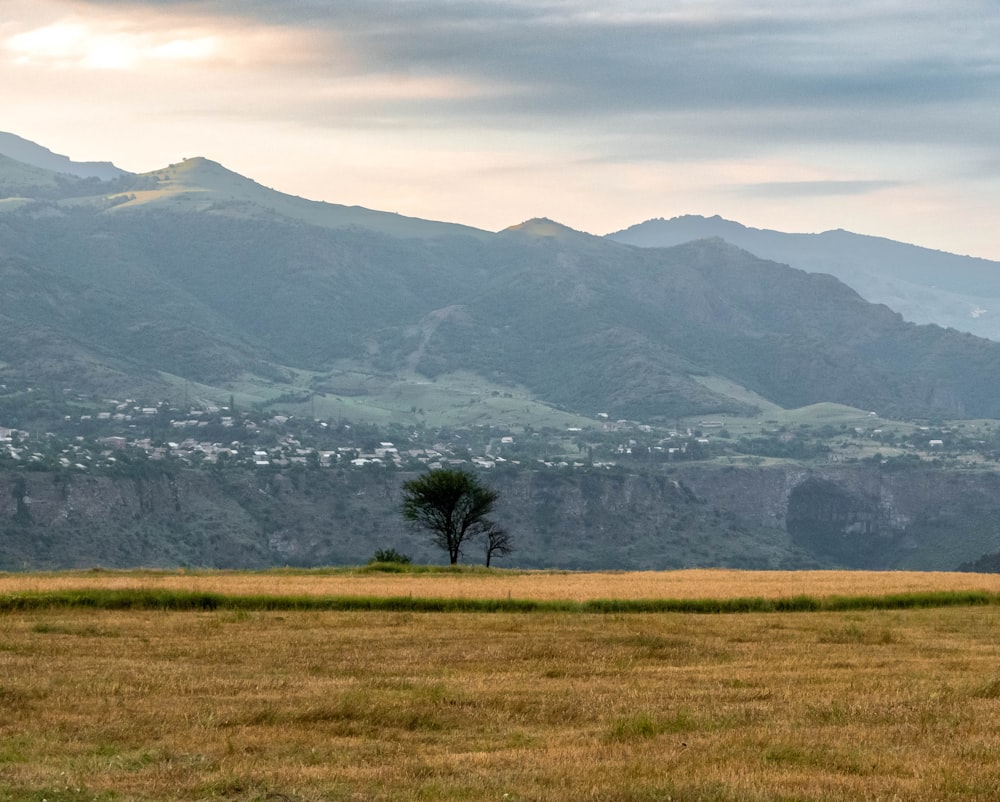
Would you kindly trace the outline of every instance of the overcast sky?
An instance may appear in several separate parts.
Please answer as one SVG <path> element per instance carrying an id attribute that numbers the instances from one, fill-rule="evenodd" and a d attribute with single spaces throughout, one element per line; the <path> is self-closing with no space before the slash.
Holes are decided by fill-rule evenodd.
<path id="1" fill-rule="evenodd" d="M 542 215 L 599 235 L 654 217 L 714 213 L 756 227 L 805 232 L 841 228 L 1000 260 L 1000 5 L 994 0 L 813 0 L 616 0 L 44 0 L 0 0 L 0 127 L 77 160 L 109 160 L 138 173 L 201 154 L 268 186 L 301 196 L 497 230 Z"/>

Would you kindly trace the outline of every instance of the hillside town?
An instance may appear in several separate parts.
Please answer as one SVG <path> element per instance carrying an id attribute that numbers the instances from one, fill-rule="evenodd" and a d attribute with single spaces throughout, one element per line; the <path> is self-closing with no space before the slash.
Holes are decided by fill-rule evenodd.
<path id="1" fill-rule="evenodd" d="M 268 470 L 303 468 L 380 468 L 414 470 L 461 466 L 482 470 L 521 465 L 567 469 L 600 468 L 711 459 L 758 465 L 767 460 L 838 462 L 866 459 L 901 465 L 937 459 L 971 467 L 1000 459 L 1000 447 L 987 427 L 909 425 L 905 430 L 883 427 L 875 419 L 869 427 L 777 427 L 749 436 L 734 437 L 720 420 L 701 420 L 692 426 L 663 429 L 644 423 L 624 420 L 612 421 L 600 413 L 589 430 L 574 426 L 563 430 L 480 426 L 469 428 L 388 426 L 313 419 L 265 410 L 203 404 L 179 408 L 166 402 L 152 403 L 137 399 L 91 401 L 81 396 L 70 399 L 89 411 L 75 410 L 40 430 L 20 427 L 0 418 L 0 462 L 36 470 L 120 472 L 144 463 L 182 466 Z"/>

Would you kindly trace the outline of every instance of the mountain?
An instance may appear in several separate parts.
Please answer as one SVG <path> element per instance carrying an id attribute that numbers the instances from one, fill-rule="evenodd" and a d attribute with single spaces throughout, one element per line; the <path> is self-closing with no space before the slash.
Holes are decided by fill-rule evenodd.
<path id="1" fill-rule="evenodd" d="M 346 206 L 308 200 L 269 189 L 206 158 L 197 157 L 148 173 L 138 175 L 127 195 L 122 194 L 122 209 L 131 209 L 138 206 L 148 206 L 150 211 L 206 212 L 240 218 L 267 218 L 276 216 L 309 225 L 335 229 L 355 227 L 403 238 L 431 238 L 450 235 L 484 236 L 485 232 L 462 225 L 429 221 L 355 206 Z"/>
<path id="2" fill-rule="evenodd" d="M 424 562 L 437 555 L 399 519 L 399 489 L 407 474 L 441 459 L 494 466 L 490 477 L 501 492 L 503 521 L 519 538 L 516 563 L 527 567 L 658 568 L 698 565 L 947 569 L 997 553 L 997 474 L 988 467 L 1000 454 L 994 422 L 932 420 L 1000 417 L 1000 343 L 952 329 L 910 322 L 826 272 L 807 272 L 732 243 L 742 226 L 699 218 L 682 219 L 671 247 L 642 247 L 574 230 L 549 219 L 530 219 L 496 233 L 357 207 L 313 202 L 269 189 L 206 158 L 189 159 L 148 173 L 86 178 L 0 155 L 0 481 L 0 567 L 92 565 L 210 565 L 223 567 L 356 562 L 393 543 Z M 857 264 L 882 247 L 911 286 L 929 285 L 938 263 L 919 248 L 829 231 L 834 257 L 857 245 Z M 979 275 L 960 261 L 939 277 L 956 291 L 994 292 L 989 266 Z M 406 458 L 379 467 L 352 455 L 374 455 L 391 438 Z"/>
<path id="3" fill-rule="evenodd" d="M 484 259 L 501 255 L 504 263 L 491 269 L 492 275 L 504 274 L 438 323 L 433 336 L 423 344 L 421 370 L 429 375 L 474 364 L 487 375 L 527 386 L 557 404 L 649 420 L 710 412 L 746 414 L 752 405 L 718 395 L 707 379 L 721 376 L 787 409 L 828 399 L 890 415 L 993 415 L 998 344 L 936 327 L 911 325 L 887 308 L 866 303 L 857 293 L 828 275 L 807 273 L 760 259 L 720 240 L 701 240 L 668 249 L 637 249 L 588 236 L 527 236 L 517 228 L 503 232 Z"/>
<path id="4" fill-rule="evenodd" d="M 670 219 L 654 219 L 608 235 L 608 239 L 642 247 L 669 247 L 698 239 L 717 237 L 766 259 L 777 261 L 807 271 L 833 275 L 856 290 L 868 301 L 888 306 L 909 321 L 936 324 L 1000 341 L 1000 262 L 932 250 L 885 239 L 838 230 L 814 234 L 797 234 L 751 228 L 722 218 L 687 215 Z"/>
<path id="5" fill-rule="evenodd" d="M 76 162 L 63 155 L 59 155 L 35 143 L 10 133 L 0 132 L 0 155 L 21 163 L 45 170 L 74 176 L 80 178 L 95 178 L 105 182 L 126 175 L 128 173 L 109 162 Z"/>
<path id="6" fill-rule="evenodd" d="M 897 416 L 1000 417 L 1000 343 L 906 321 L 884 306 L 872 304 L 830 275 L 809 273 L 761 258 L 715 237 L 668 248 L 643 248 L 579 232 L 549 220 L 530 220 L 497 233 L 348 206 L 312 202 L 270 190 L 205 158 L 189 159 L 154 172 L 105 180 L 68 176 L 4 157 L 0 165 L 0 272 L 6 298 L 0 313 L 0 383 L 77 389 L 102 395 L 177 398 L 193 382 L 201 394 L 221 400 L 236 392 L 250 401 L 311 397 L 320 408 L 412 421 L 415 409 L 488 422 L 491 415 L 533 415 L 542 408 L 572 414 L 653 421 L 705 414 L 754 414 L 770 405 L 793 407 L 828 401 Z"/>

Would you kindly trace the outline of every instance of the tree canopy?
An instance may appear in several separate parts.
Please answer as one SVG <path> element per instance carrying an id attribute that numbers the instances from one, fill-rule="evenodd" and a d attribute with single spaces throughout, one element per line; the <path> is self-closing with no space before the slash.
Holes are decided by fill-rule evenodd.
<path id="1" fill-rule="evenodd" d="M 404 501 L 402 510 L 404 518 L 421 526 L 431 533 L 434 543 L 448 553 L 451 565 L 457 564 L 464 543 L 475 536 L 497 530 L 496 524 L 488 518 L 499 495 L 470 473 L 461 470 L 436 469 L 403 484 Z"/>

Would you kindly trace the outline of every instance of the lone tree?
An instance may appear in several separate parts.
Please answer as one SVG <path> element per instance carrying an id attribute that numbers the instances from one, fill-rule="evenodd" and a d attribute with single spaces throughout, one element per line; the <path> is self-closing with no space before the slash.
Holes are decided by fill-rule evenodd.
<path id="1" fill-rule="evenodd" d="M 405 519 L 416 523 L 429 531 L 435 544 L 448 552 L 451 566 L 457 564 L 463 543 L 475 536 L 497 530 L 496 526 L 488 517 L 499 494 L 484 485 L 474 476 L 462 470 L 436 469 L 403 484 L 404 499 L 402 511 Z"/>

